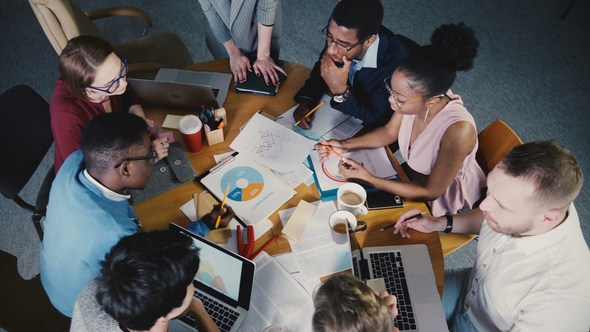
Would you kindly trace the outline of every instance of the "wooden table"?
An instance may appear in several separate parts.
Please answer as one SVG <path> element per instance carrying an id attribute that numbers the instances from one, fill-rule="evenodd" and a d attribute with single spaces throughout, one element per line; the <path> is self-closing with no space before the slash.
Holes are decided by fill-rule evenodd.
<path id="1" fill-rule="evenodd" d="M 309 76 L 310 69 L 294 63 L 285 62 L 283 67 L 288 74 L 288 79 L 281 86 L 277 96 L 270 97 L 236 93 L 231 87 L 224 105 L 227 115 L 227 125 L 224 129 L 225 141 L 209 147 L 204 138 L 202 150 L 196 153 L 186 152 L 198 174 L 202 174 L 216 164 L 213 155 L 230 151 L 229 145 L 238 134 L 241 126 L 259 109 L 277 117 L 295 105 L 293 97 Z M 412 237 L 404 240 L 398 235 L 393 235 L 390 230 L 379 232 L 382 227 L 395 221 L 401 213 L 412 207 L 428 212 L 424 203 L 406 200 L 406 208 L 398 209 L 373 210 L 367 215 L 359 218 L 367 222 L 369 229 L 356 235 L 360 246 L 412 244 L 422 243 L 427 245 L 435 274 L 439 292 L 442 296 L 444 280 L 444 264 L 441 246 L 437 232 L 426 234 L 411 231 Z M 203 192 L 204 187 L 195 180 L 163 194 L 138 204 L 133 208 L 147 230 L 156 229 L 167 229 L 169 221 L 186 227 L 190 222 L 178 208 L 191 199 L 195 193 Z M 147 117 L 161 125 L 167 114 L 185 115 L 194 114 L 194 110 L 177 109 L 143 105 Z M 311 202 L 318 200 L 319 196 L 315 184 L 308 187 L 302 184 L 296 189 L 297 194 L 279 209 L 294 208 L 301 199 Z M 229 63 L 228 59 L 218 59 L 190 66 L 189 70 L 230 73 Z M 269 218 L 274 224 L 272 231 L 263 235 L 256 241 L 254 252 L 275 235 L 280 233 L 282 225 L 276 211 Z M 266 250 L 270 255 L 291 251 L 287 239 L 280 238 Z M 389 153 L 394 166 L 403 179 L 407 179 L 395 157 Z M 175 139 L 187 150 L 181 135 L 177 130 L 173 130 Z"/>

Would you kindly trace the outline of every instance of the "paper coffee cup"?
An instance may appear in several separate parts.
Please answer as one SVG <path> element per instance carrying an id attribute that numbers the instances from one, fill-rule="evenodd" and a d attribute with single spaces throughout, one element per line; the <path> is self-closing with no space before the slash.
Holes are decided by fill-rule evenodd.
<path id="1" fill-rule="evenodd" d="M 202 128 L 203 126 L 201 120 L 197 116 L 190 114 L 182 117 L 179 121 L 178 128 L 182 135 L 187 146 L 187 149 L 191 152 L 197 152 L 201 150 L 202 146 Z"/>

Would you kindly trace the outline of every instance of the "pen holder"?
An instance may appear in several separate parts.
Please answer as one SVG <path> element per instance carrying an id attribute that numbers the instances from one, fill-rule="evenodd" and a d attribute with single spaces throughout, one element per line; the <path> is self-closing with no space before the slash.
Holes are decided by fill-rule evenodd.
<path id="1" fill-rule="evenodd" d="M 205 132 L 208 144 L 211 146 L 212 145 L 220 143 L 224 141 L 224 136 L 223 129 L 227 123 L 227 118 L 225 109 L 222 107 L 214 111 L 214 118 L 219 119 L 224 118 L 220 124 L 221 128 L 215 129 L 208 127 L 210 126 L 205 126 Z"/>

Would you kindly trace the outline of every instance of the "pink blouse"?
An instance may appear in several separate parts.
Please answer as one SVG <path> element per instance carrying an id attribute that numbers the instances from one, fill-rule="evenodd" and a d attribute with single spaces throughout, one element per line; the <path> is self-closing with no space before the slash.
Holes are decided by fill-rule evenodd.
<path id="1" fill-rule="evenodd" d="M 398 140 L 402 156 L 413 170 L 424 175 L 429 175 L 436 162 L 440 148 L 440 141 L 447 128 L 454 123 L 464 121 L 471 123 L 477 132 L 476 126 L 473 117 L 465 108 L 459 95 L 454 94 L 449 90 L 446 94 L 452 99 L 433 119 L 424 130 L 416 139 L 410 149 L 410 143 L 414 119 L 415 115 L 404 115 L 399 132 Z M 447 189 L 438 199 L 430 202 L 432 216 L 441 216 L 447 214 L 454 214 L 463 209 L 471 209 L 474 203 L 480 198 L 481 190 L 486 184 L 486 177 L 475 159 L 478 143 L 477 141 L 474 149 L 465 159 L 460 169 Z"/>

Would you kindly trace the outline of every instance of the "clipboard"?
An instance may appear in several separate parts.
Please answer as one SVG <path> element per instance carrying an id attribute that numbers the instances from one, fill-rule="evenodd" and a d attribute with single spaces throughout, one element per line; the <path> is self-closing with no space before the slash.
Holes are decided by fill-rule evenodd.
<path id="1" fill-rule="evenodd" d="M 237 151 L 198 177 L 199 182 L 217 199 L 223 198 L 226 187 L 231 185 L 226 203 L 230 205 L 236 214 L 236 219 L 243 226 L 254 225 L 268 217 L 294 196 L 296 192 L 261 165 L 250 159 L 245 155 L 240 155 Z"/>

